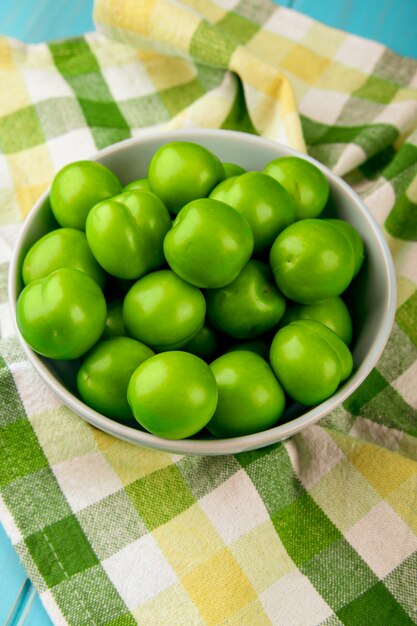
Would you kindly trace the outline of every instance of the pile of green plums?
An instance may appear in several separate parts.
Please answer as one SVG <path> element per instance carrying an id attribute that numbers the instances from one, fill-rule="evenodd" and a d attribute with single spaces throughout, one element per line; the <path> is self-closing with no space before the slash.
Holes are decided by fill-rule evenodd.
<path id="1" fill-rule="evenodd" d="M 22 273 L 24 286 L 17 303 L 17 322 L 22 336 L 34 351 L 53 360 L 74 360 L 77 370 L 76 382 L 80 398 L 91 408 L 123 424 L 138 424 L 157 436 L 173 439 L 190 437 L 205 427 L 218 438 L 246 435 L 273 427 L 283 415 L 286 402 L 296 401 L 310 407 L 330 397 L 351 373 L 352 321 L 346 304 L 340 297 L 360 270 L 365 250 L 358 232 L 346 221 L 319 218 L 329 198 L 329 185 L 322 171 L 308 160 L 292 156 L 273 159 L 262 172 L 245 172 L 239 165 L 223 163 L 205 147 L 191 142 L 170 142 L 158 149 L 150 162 L 147 176 L 123 186 L 107 167 L 92 161 L 73 162 L 59 171 L 52 184 L 49 203 L 58 226 L 35 242 L 24 258 Z"/>

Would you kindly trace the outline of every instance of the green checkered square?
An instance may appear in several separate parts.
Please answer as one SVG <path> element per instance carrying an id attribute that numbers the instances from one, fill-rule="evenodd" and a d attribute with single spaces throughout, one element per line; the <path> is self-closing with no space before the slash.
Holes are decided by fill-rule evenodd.
<path id="1" fill-rule="evenodd" d="M 167 522 L 194 504 L 195 499 L 184 481 L 179 471 L 175 465 L 171 465 L 137 480 L 126 488 L 127 492 L 139 514 L 149 530 L 151 530 Z"/>
<path id="2" fill-rule="evenodd" d="M 92 53 L 88 44 L 84 38 L 81 37 L 72 39 L 48 44 L 56 65 L 62 75 L 70 77 L 89 74 L 99 71 L 99 66 L 96 59 Z"/>
<path id="3" fill-rule="evenodd" d="M 378 363 L 378 370 L 388 382 L 392 383 L 408 369 L 417 359 L 417 348 L 413 344 L 406 333 L 404 333 L 398 325 L 394 324 L 388 341 L 383 354 Z"/>
<path id="4" fill-rule="evenodd" d="M 0 443 L 2 450 L 0 457 L 0 489 L 17 479 L 30 474 L 47 467 L 48 463 L 46 458 L 38 443 L 37 439 L 29 422 L 25 419 L 20 419 L 8 424 L 0 430 Z"/>
<path id="5" fill-rule="evenodd" d="M 329 519 L 322 510 L 306 492 L 301 498 L 274 513 L 271 517 L 273 524 L 288 553 L 297 566 L 301 566 L 312 559 L 316 555 L 342 537 L 340 532 Z"/>
<path id="6" fill-rule="evenodd" d="M 296 477 L 290 460 L 284 446 L 275 447 L 270 453 L 261 455 L 257 460 L 251 462 L 245 468 L 248 475 L 254 484 L 271 516 L 283 509 L 285 509 L 304 496 L 305 491 L 299 481 Z M 243 457 L 243 463 L 247 462 L 247 458 Z M 279 478 L 279 488 L 277 488 Z"/>
<path id="7" fill-rule="evenodd" d="M 233 456 L 224 457 L 217 456 L 211 457 L 193 457 L 189 456 L 180 460 L 176 465 L 189 489 L 196 499 L 200 499 L 215 489 L 239 470 L 240 466 Z"/>
<path id="8" fill-rule="evenodd" d="M 416 583 L 417 561 L 417 551 L 411 555 L 384 579 L 384 584 L 398 603 L 402 606 L 414 623 L 417 623 L 417 587 Z"/>
<path id="9" fill-rule="evenodd" d="M 55 522 L 71 514 L 71 510 L 57 482 L 52 470 L 48 467 L 20 478 L 4 488 L 2 494 L 7 507 L 13 510 L 15 522 L 24 536 L 33 534 L 52 522 Z M 36 493 L 36 500 L 33 500 L 33 493 Z"/>
<path id="10" fill-rule="evenodd" d="M 170 119 L 168 112 L 159 94 L 151 94 L 138 98 L 133 98 L 119 103 L 120 110 L 124 118 L 131 128 L 139 128 L 156 124 L 161 123 Z"/>
<path id="11" fill-rule="evenodd" d="M 85 127 L 85 118 L 79 105 L 75 99 L 67 97 L 61 98 L 53 98 L 42 101 L 36 104 L 36 111 L 40 121 L 44 134 L 49 139 L 62 135 L 72 130 Z"/>
<path id="12" fill-rule="evenodd" d="M 417 291 L 415 291 L 410 298 L 406 300 L 406 302 L 401 305 L 397 311 L 396 318 L 396 322 L 413 342 L 416 347 L 417 345 L 417 326 L 416 322 L 417 316 Z"/>
<path id="13" fill-rule="evenodd" d="M 69 516 L 65 518 L 47 526 L 26 538 L 26 544 L 33 560 L 38 568 L 48 587 L 53 587 L 63 581 L 76 574 L 94 566 L 98 563 L 97 557 L 93 551 L 75 516 Z"/>
<path id="14" fill-rule="evenodd" d="M 388 383 L 383 376 L 379 372 L 375 367 L 357 390 L 344 402 L 344 407 L 353 415 L 360 415 L 362 407 L 368 403 L 388 386 Z"/>
<path id="15" fill-rule="evenodd" d="M 225 37 L 206 21 L 201 21 L 194 33 L 190 47 L 190 55 L 198 62 L 207 63 L 212 66 L 222 68 L 227 67 L 230 59 L 236 47 L 236 43 Z M 207 41 L 210 41 L 210 50 L 207 45 Z"/>
<path id="16" fill-rule="evenodd" d="M 383 54 L 374 68 L 373 73 L 379 78 L 403 86 L 407 86 L 412 80 L 415 74 L 416 68 L 416 63 L 414 59 L 403 57 L 400 58 L 397 54 L 388 49 L 385 49 Z"/>
<path id="17" fill-rule="evenodd" d="M 413 241 L 417 239 L 417 204 L 413 202 L 405 194 L 399 197 L 385 223 L 385 226 L 392 235 L 403 239 Z"/>
<path id="18" fill-rule="evenodd" d="M 361 87 L 353 93 L 354 96 L 383 104 L 388 104 L 393 98 L 397 92 L 399 87 L 395 84 L 386 80 L 379 78 L 375 75 L 371 75 Z"/>
<path id="19" fill-rule="evenodd" d="M 415 436 L 417 435 L 417 410 L 410 406 L 398 392 L 393 387 L 388 386 L 366 405 L 362 409 L 362 416 L 388 427 L 398 429 Z"/>
<path id="20" fill-rule="evenodd" d="M 340 538 L 329 545 L 300 567 L 301 571 L 306 575 L 323 598 L 333 610 L 337 611 L 365 592 L 377 582 L 376 576 L 347 541 L 344 537 Z"/>
<path id="21" fill-rule="evenodd" d="M 194 78 L 185 84 L 184 84 L 164 90 L 159 93 L 160 98 L 170 117 L 174 117 L 185 108 L 191 105 L 197 99 L 204 95 L 204 90 L 198 78 Z"/>
<path id="22" fill-rule="evenodd" d="M 76 574 L 70 578 L 62 581 L 53 588 L 53 597 L 70 624 L 75 624 L 79 626 L 89 626 L 93 624 L 103 626 L 115 625 L 129 626 L 137 623 L 132 620 L 132 615 L 127 612 L 125 604 L 100 564 L 89 569 Z M 104 606 L 102 598 L 106 598 Z"/>
<path id="23" fill-rule="evenodd" d="M 7 154 L 19 152 L 44 143 L 45 138 L 34 106 L 28 106 L 6 116 L 0 117 L 0 150 Z"/>
<path id="24" fill-rule="evenodd" d="M 2 391 L 0 395 L 0 428 L 19 421 L 25 418 L 25 411 L 19 395 L 12 375 L 5 362 L 0 355 L 0 387 Z M 0 432 L 0 438 L 2 436 Z"/>
<path id="25" fill-rule="evenodd" d="M 394 599 L 382 582 L 378 582 L 374 586 L 337 612 L 338 617 L 348 626 L 356 626 L 368 624 L 386 624 L 390 626 L 411 626 L 415 624 L 400 605 Z"/>
<path id="26" fill-rule="evenodd" d="M 228 13 L 225 17 L 216 24 L 218 30 L 231 39 L 242 45 L 247 43 L 259 29 L 259 27 L 251 21 L 244 17 L 236 13 Z"/>
<path id="27" fill-rule="evenodd" d="M 97 556 L 101 560 L 108 558 L 145 534 L 147 530 L 142 520 L 138 517 L 137 512 L 126 492 L 121 490 L 80 511 L 77 515 L 78 520 L 92 547 Z"/>

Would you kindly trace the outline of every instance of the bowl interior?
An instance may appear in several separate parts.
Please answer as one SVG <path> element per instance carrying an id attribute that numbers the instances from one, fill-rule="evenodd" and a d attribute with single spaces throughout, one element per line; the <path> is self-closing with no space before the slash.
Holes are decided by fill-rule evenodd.
<path id="1" fill-rule="evenodd" d="M 260 433 L 231 439 L 217 440 L 201 433 L 190 439 L 179 441 L 164 440 L 134 427 L 122 425 L 97 413 L 82 403 L 76 396 L 75 375 L 79 363 L 50 361 L 34 353 L 19 335 L 29 359 L 44 379 L 63 400 L 83 418 L 103 430 L 132 443 L 145 445 L 177 453 L 196 454 L 227 454 L 261 447 L 286 438 L 319 419 L 342 402 L 365 378 L 375 364 L 388 338 L 395 310 L 395 279 L 391 257 L 381 232 L 372 217 L 356 195 L 347 185 L 323 166 L 311 159 L 323 171 L 330 183 L 330 199 L 325 214 L 345 219 L 358 230 L 365 244 L 366 257 L 363 269 L 345 294 L 353 317 L 354 333 L 352 348 L 354 363 L 354 375 L 330 398 L 311 410 L 295 404 L 288 408 L 278 426 Z M 223 161 L 236 163 L 249 170 L 261 171 L 270 160 L 285 155 L 298 155 L 294 150 L 254 136 L 230 131 L 178 131 L 180 132 L 147 134 L 142 138 L 124 141 L 100 152 L 94 159 L 110 168 L 124 184 L 146 175 L 148 164 L 158 147 L 169 141 L 178 140 L 195 141 L 211 150 Z M 46 193 L 33 208 L 23 227 L 14 252 L 9 274 L 9 299 L 14 317 L 16 300 L 22 288 L 21 269 L 25 254 L 37 239 L 57 226 L 50 209 L 49 198 Z"/>

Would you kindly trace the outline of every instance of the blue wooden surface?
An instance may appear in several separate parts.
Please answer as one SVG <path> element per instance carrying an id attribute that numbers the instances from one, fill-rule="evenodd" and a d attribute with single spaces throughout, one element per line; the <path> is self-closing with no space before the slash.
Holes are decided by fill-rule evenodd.
<path id="1" fill-rule="evenodd" d="M 332 26 L 380 41 L 399 53 L 417 58 L 417 0 L 315 0 L 284 0 L 279 4 L 288 6 Z M 94 30 L 92 15 L 93 0 L 0 0 L 0 33 L 33 43 L 77 35 Z M 46 614 L 36 593 L 30 583 L 4 531 L 0 524 L 0 625 L 15 626 L 51 626 L 51 622 Z"/>

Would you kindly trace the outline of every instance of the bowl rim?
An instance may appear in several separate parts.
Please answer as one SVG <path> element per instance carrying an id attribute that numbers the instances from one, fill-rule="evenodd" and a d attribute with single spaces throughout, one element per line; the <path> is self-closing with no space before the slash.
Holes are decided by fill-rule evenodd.
<path id="1" fill-rule="evenodd" d="M 138 145 L 166 137 L 167 141 L 197 141 L 207 138 L 229 139 L 255 146 L 261 144 L 272 149 L 283 148 L 288 155 L 301 157 L 319 167 L 328 178 L 341 187 L 361 211 L 374 238 L 379 247 L 388 296 L 379 330 L 365 358 L 353 376 L 328 399 L 299 416 L 288 422 L 258 433 L 225 439 L 189 439 L 174 440 L 161 438 L 148 432 L 135 429 L 110 419 L 90 408 L 64 387 L 51 373 L 39 357 L 26 343 L 17 327 L 16 314 L 17 291 L 15 278 L 17 274 L 20 248 L 41 206 L 49 196 L 50 186 L 34 204 L 22 224 L 12 252 L 8 275 L 8 299 L 15 331 L 29 361 L 44 381 L 60 399 L 83 419 L 104 432 L 135 445 L 141 445 L 179 455 L 217 455 L 234 454 L 261 448 L 289 438 L 307 426 L 315 423 L 341 404 L 354 392 L 370 373 L 381 355 L 389 337 L 394 321 L 396 306 L 396 276 L 393 260 L 386 240 L 381 229 L 375 219 L 361 199 L 349 185 L 327 167 L 312 157 L 287 146 L 259 136 L 238 131 L 210 129 L 189 129 L 167 130 L 144 129 L 139 135 L 111 145 L 97 152 L 87 160 L 100 161 L 103 157 L 116 154 L 131 145 Z"/>

